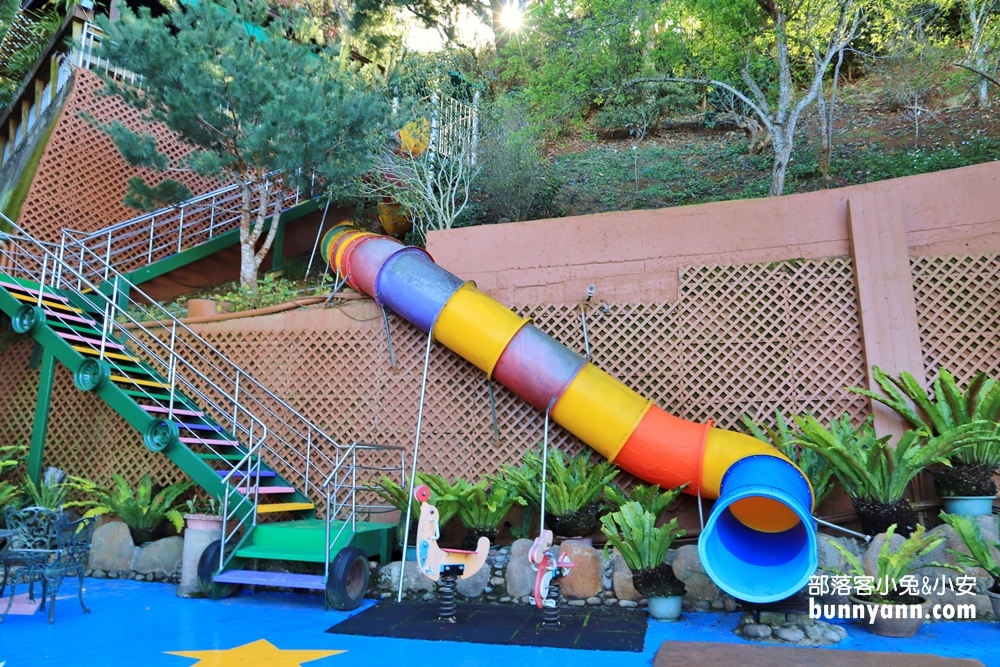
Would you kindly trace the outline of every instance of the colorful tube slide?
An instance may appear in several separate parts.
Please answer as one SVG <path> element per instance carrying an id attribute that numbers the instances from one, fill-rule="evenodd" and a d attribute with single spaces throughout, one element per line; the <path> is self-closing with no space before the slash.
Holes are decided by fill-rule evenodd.
<path id="1" fill-rule="evenodd" d="M 804 586 L 817 567 L 812 488 L 802 472 L 773 447 L 748 436 L 673 417 L 475 287 L 436 265 L 423 249 L 404 246 L 394 239 L 343 225 L 329 230 L 322 242 L 323 255 L 347 284 L 427 333 L 542 412 L 550 408 L 551 418 L 619 467 L 641 479 L 665 488 L 688 484 L 686 492 L 716 500 L 699 541 L 699 553 L 707 573 L 718 586 L 740 600 L 767 603 L 790 596 Z"/>

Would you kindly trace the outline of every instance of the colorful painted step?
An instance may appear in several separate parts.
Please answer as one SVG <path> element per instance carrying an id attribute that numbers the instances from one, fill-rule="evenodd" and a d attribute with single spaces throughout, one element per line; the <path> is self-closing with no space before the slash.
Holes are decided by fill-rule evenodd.
<path id="1" fill-rule="evenodd" d="M 140 361 L 139 360 L 129 355 L 113 352 L 105 351 L 102 355 L 106 358 L 137 363 Z M 99 341 L 96 348 L 77 346 L 71 346 L 74 350 L 82 354 L 89 355 L 101 355 L 100 346 Z"/>
<path id="2" fill-rule="evenodd" d="M 147 386 L 164 389 L 169 389 L 170 385 L 162 382 L 147 380 L 143 380 L 117 375 L 113 375 L 109 378 L 113 381 L 117 382 L 137 385 L 138 386 Z"/>
<path id="3" fill-rule="evenodd" d="M 282 546 L 264 546 L 250 545 L 237 550 L 234 554 L 239 558 L 248 558 L 268 560 L 283 560 L 303 562 L 325 562 L 325 550 L 312 548 L 308 549 Z"/>
<path id="4" fill-rule="evenodd" d="M 68 311 L 79 315 L 83 314 L 83 310 L 70 305 L 66 302 L 49 299 L 48 295 L 44 295 L 42 301 L 43 309 L 48 308 Z M 12 297 L 20 301 L 31 304 L 37 304 L 38 300 L 37 295 L 33 296 L 27 294 L 11 293 Z"/>
<path id="5" fill-rule="evenodd" d="M 215 583 L 243 584 L 315 590 L 325 590 L 324 576 L 320 575 L 310 575 L 279 572 L 266 572 L 246 570 L 230 570 L 214 577 Z"/>
<path id="6" fill-rule="evenodd" d="M 315 505 L 310 502 L 290 502 L 288 503 L 280 503 L 258 504 L 257 510 L 257 514 L 269 514 L 286 512 L 309 511 L 315 509 Z"/>
<path id="7" fill-rule="evenodd" d="M 242 461 L 245 455 L 240 453 L 230 454 L 204 453 L 196 453 L 195 456 L 203 460 L 213 460 L 236 461 Z M 250 460 L 254 462 L 256 461 L 256 456 Z"/>
<path id="8" fill-rule="evenodd" d="M 10 289 L 25 292 L 34 296 L 37 298 L 39 292 L 37 283 L 23 282 L 14 277 L 7 276 L 4 280 L 0 280 L 0 286 Z M 52 291 L 49 287 L 42 291 L 45 298 L 69 303 L 68 298 Z"/>
<path id="9" fill-rule="evenodd" d="M 208 424 L 197 424 L 180 422 L 174 421 L 175 425 L 181 430 L 204 431 L 213 431 L 219 433 L 227 433 L 229 432 L 219 426 Z"/>
<path id="10" fill-rule="evenodd" d="M 263 495 L 291 494 L 296 492 L 296 488 L 289 486 L 261 486 L 257 488 L 257 493 Z M 236 487 L 236 490 L 240 493 L 244 494 L 248 493 L 247 487 Z"/>
<path id="11" fill-rule="evenodd" d="M 64 332 L 57 331 L 56 335 L 65 340 L 84 343 L 93 347 L 100 348 L 101 344 L 101 339 L 91 339 Z M 109 339 L 104 341 L 104 347 L 120 350 L 125 350 L 124 346 Z M 97 332 L 92 332 L 96 334 Z"/>
<path id="12" fill-rule="evenodd" d="M 179 442 L 186 444 L 211 445 L 234 446 L 239 446 L 240 442 L 220 439 L 213 439 L 194 437 L 180 437 Z"/>
<path id="13" fill-rule="evenodd" d="M 200 411 L 177 409 L 176 408 L 172 410 L 174 415 L 182 416 L 201 417 L 205 417 L 204 413 Z M 165 414 L 171 412 L 170 407 L 159 406 L 143 405 L 142 407 L 145 411 L 153 413 L 160 413 Z"/>

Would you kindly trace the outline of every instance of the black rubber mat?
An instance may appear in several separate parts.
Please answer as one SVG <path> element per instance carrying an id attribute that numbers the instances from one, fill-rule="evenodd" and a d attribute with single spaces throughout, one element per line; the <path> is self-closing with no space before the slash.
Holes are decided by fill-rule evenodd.
<path id="1" fill-rule="evenodd" d="M 437 621 L 437 602 L 383 602 L 328 629 L 328 633 L 379 637 L 594 650 L 642 652 L 648 619 L 645 611 L 593 606 L 561 608 L 561 626 L 556 628 L 542 626 L 542 611 L 531 605 L 496 605 L 481 603 L 458 604 L 457 620 L 455 624 Z"/>

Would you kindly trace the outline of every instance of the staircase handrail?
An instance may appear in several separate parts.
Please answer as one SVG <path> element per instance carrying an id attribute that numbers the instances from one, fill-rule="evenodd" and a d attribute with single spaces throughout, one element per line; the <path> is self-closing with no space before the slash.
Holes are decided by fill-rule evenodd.
<path id="1" fill-rule="evenodd" d="M 105 294 L 100 283 L 60 259 L 56 246 L 36 241 L 5 216 L 1 216 L 16 233 L 7 235 L 8 241 L 19 240 L 42 250 L 42 258 L 23 249 L 20 256 L 32 258 L 39 266 L 32 268 L 21 262 L 19 268 L 25 276 L 40 283 L 44 287 L 63 288 L 83 299 L 102 300 L 108 313 L 105 340 L 117 333 L 159 362 L 171 384 L 180 379 L 195 397 L 221 415 L 227 415 L 231 407 L 233 418 L 218 422 L 242 431 L 260 444 L 247 449 L 262 447 L 301 477 L 303 490 L 325 496 L 325 490 L 311 472 L 319 466 L 338 469 L 353 445 L 343 445 L 320 429 L 206 341 L 112 267 L 103 264 L 100 257 L 81 245 L 84 255 L 99 269 L 106 291 L 110 282 L 112 295 Z M 260 412 L 272 420 L 269 441 L 265 441 L 239 421 L 240 414 L 246 415 L 265 428 Z M 215 390 L 228 405 L 224 407 L 177 371 L 178 363 Z M 192 361 L 200 361 L 213 373 L 221 374 L 231 389 L 224 389 Z M 140 333 L 169 350 L 167 360 L 160 359 Z M 255 452 L 250 452 L 230 472 L 230 476 L 240 467 L 249 466 Z M 294 438 L 306 443 L 305 455 L 297 449 L 289 438 Z M 138 318 L 121 306 L 123 302 L 143 315 Z M 265 398 L 287 414 L 281 415 L 264 403 Z M 274 424 L 284 427 L 291 435 L 285 436 L 275 431 Z M 279 442 L 288 451 L 278 451 L 276 446 Z M 295 455 L 300 459 L 297 463 L 289 459 Z M 178 346 L 191 356 L 180 354 Z M 349 495 L 355 494 L 352 488 L 345 491 Z M 255 512 L 248 515 L 256 522 Z M 335 454 L 335 459 L 328 456 L 327 451 Z M 162 340 L 169 335 L 169 345 Z M 126 323 L 116 322 L 122 316 Z"/>
<path id="2" fill-rule="evenodd" d="M 81 246 L 102 257 L 103 263 L 124 272 L 146 266 L 157 260 L 197 246 L 238 227 L 242 213 L 242 183 L 233 183 L 185 201 L 114 224 L 92 232 L 63 229 L 60 256 L 70 263 Z M 279 188 L 280 195 L 265 203 L 272 215 L 303 202 L 303 193 L 299 187 L 289 191 Z M 280 172 L 275 171 L 267 175 L 271 186 L 280 185 L 285 181 Z M 260 207 L 259 197 L 255 197 L 250 216 L 256 216 Z M 81 260 L 77 257 L 81 274 L 85 272 Z"/>

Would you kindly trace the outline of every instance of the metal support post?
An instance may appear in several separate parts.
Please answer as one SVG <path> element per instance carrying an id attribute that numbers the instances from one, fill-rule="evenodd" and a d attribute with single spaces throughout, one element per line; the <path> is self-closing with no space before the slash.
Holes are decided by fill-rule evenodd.
<path id="1" fill-rule="evenodd" d="M 322 235 L 324 227 L 331 201 L 332 200 L 328 199 L 324 208 L 324 211 L 319 226 L 305 274 L 305 279 L 309 276 Z"/>
<path id="2" fill-rule="evenodd" d="M 40 482 L 45 444 L 50 409 L 55 367 L 55 359 L 51 352 L 43 350 L 42 359 L 32 433 L 27 463 L 27 475 L 37 486 Z"/>
<path id="3" fill-rule="evenodd" d="M 277 202 L 276 210 L 271 219 L 271 224 L 277 224 L 277 230 L 273 242 L 271 250 L 272 254 L 272 271 L 276 271 L 282 267 L 282 259 L 285 229 L 285 225 L 280 217 L 276 222 L 275 218 L 280 214 L 282 205 L 281 202 Z"/>
<path id="4" fill-rule="evenodd" d="M 387 342 L 391 368 L 395 368 L 396 364 L 395 360 L 394 351 L 391 335 L 386 309 L 382 306 L 382 315 Z"/>
<path id="5" fill-rule="evenodd" d="M 411 474 L 407 491 L 407 506 L 405 520 L 403 547 L 403 553 L 397 598 L 397 602 L 401 602 L 402 598 L 406 557 L 406 549 L 408 542 L 412 512 L 413 494 L 418 458 L 423 414 L 424 410 L 430 351 L 433 339 L 431 326 L 427 338 L 425 356 L 420 395 L 411 469 Z"/>
<path id="6" fill-rule="evenodd" d="M 540 502 L 540 522 L 539 535 L 544 531 L 545 519 L 547 476 L 547 459 L 549 435 L 549 416 L 558 397 L 553 396 L 546 409 L 544 419 L 544 426 L 542 468 L 541 493 Z"/>
<path id="7" fill-rule="evenodd" d="M 494 432 L 495 444 L 499 447 L 500 439 L 500 435 L 497 416 L 494 387 L 491 379 L 487 378 L 491 410 L 492 423 Z"/>

